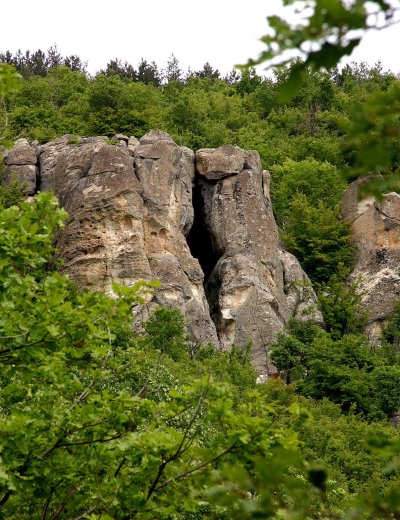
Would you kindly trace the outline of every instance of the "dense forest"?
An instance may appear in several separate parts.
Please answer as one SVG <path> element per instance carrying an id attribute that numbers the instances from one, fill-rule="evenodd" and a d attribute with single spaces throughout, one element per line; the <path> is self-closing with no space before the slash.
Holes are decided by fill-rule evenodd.
<path id="1" fill-rule="evenodd" d="M 172 56 L 165 70 L 143 60 L 136 66 L 114 59 L 95 75 L 89 75 L 80 56 L 63 57 L 53 48 L 46 52 L 0 53 L 1 134 L 10 141 L 23 137 L 43 143 L 68 133 L 72 142 L 76 136 L 105 136 L 111 140 L 116 133 L 140 137 L 154 127 L 170 134 L 177 143 L 195 149 L 231 144 L 259 151 L 264 168 L 270 170 L 272 203 L 283 243 L 299 260 L 313 283 L 325 321 L 325 331 L 312 322 L 292 322 L 271 348 L 271 358 L 282 377 L 259 385 L 249 360 L 250 345 L 223 354 L 211 346 L 195 349 L 186 334 L 184 321 L 178 310 L 158 308 L 144 324 L 141 334 L 131 331 L 129 314 L 152 284 L 114 288 L 120 298 L 113 300 L 100 293 L 83 292 L 56 270 L 52 239 L 67 216 L 50 193 L 37 195 L 34 202 L 26 203 L 17 181 L 0 188 L 0 448 L 0 519 L 40 519 L 223 519 L 268 518 L 279 519 L 400 518 L 399 437 L 390 420 L 400 408 L 400 303 L 390 321 L 380 347 L 371 347 L 362 330 L 368 317 L 355 283 L 346 283 L 354 258 L 349 226 L 340 219 L 341 196 L 349 181 L 349 167 L 355 172 L 378 160 L 386 182 L 395 182 L 400 163 L 400 138 L 394 133 L 376 150 L 370 141 L 387 122 L 374 117 L 374 109 L 400 89 L 400 77 L 378 65 L 352 64 L 328 73 L 306 69 L 300 89 L 289 99 L 282 99 L 282 88 L 296 63 L 263 78 L 250 68 L 223 76 L 208 63 L 199 71 L 181 71 L 178 59 Z M 369 136 L 370 158 L 364 150 L 365 136 Z M 361 131 L 353 129 L 355 120 L 364 124 Z M 399 117 L 390 124 L 400 128 Z"/>

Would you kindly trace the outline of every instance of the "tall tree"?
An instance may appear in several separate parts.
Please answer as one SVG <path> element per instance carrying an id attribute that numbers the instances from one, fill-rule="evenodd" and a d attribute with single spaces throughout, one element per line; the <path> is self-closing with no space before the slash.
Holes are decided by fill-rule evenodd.
<path id="1" fill-rule="evenodd" d="M 177 81 L 181 80 L 182 76 L 182 71 L 179 65 L 179 61 L 177 57 L 175 57 L 173 53 L 169 59 L 167 63 L 167 66 L 165 70 L 165 79 L 167 83 L 169 83 L 173 81 Z"/>

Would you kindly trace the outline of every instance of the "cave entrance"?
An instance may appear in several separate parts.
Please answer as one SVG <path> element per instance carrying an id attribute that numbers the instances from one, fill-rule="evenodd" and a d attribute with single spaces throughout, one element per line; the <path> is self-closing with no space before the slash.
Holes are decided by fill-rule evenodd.
<path id="1" fill-rule="evenodd" d="M 198 182 L 196 182 L 193 193 L 194 223 L 187 237 L 187 242 L 192 255 L 194 257 L 198 260 L 204 275 L 204 286 L 205 286 L 221 255 L 216 252 L 213 245 L 212 235 L 206 224 L 204 209 L 204 200 L 201 188 Z"/>

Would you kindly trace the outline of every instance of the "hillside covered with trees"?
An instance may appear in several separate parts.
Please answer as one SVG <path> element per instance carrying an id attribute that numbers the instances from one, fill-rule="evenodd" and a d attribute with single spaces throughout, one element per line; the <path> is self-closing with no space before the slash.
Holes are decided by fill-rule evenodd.
<path id="1" fill-rule="evenodd" d="M 258 384 L 249 360 L 249 345 L 224 354 L 211 347 L 194 349 L 185 332 L 185 323 L 178 311 L 159 307 L 144 324 L 140 334 L 129 327 L 131 311 L 153 284 L 115 288 L 117 299 L 81 290 L 57 272 L 52 244 L 54 235 L 67 217 L 51 194 L 38 194 L 33 202 L 26 204 L 19 183 L 3 184 L 0 191 L 0 518 L 21 519 L 223 519 L 266 518 L 281 519 L 400 518 L 399 439 L 391 420 L 400 407 L 400 306 L 395 311 L 379 348 L 372 347 L 363 332 L 368 310 L 362 307 L 356 283 L 345 283 L 355 258 L 348 225 L 340 219 L 341 196 L 348 183 L 348 169 L 369 167 L 363 139 L 376 135 L 385 126 L 399 130 L 399 120 L 376 120 L 374 109 L 400 90 L 400 77 L 377 66 L 355 64 L 327 73 L 306 68 L 300 89 L 283 100 L 282 88 L 296 64 L 275 71 L 271 77 L 260 77 L 252 68 L 223 77 L 207 63 L 200 71 L 183 72 L 173 56 L 164 72 L 144 60 L 136 66 L 115 59 L 94 77 L 86 73 L 84 61 L 78 56 L 63 57 L 54 48 L 46 53 L 0 53 L 1 134 L 10 141 L 23 137 L 43 143 L 62 135 L 85 136 L 143 135 L 154 127 L 170 134 L 177 143 L 195 149 L 231 144 L 259 151 L 264 168 L 271 172 L 271 198 L 282 241 L 298 259 L 312 281 L 325 322 L 325 331 L 311 322 L 292 322 L 270 352 L 281 378 Z M 400 158 L 400 136 L 394 131 L 377 150 L 370 145 L 374 163 L 382 156 L 380 172 L 395 186 Z M 354 120 L 364 124 L 363 135 L 354 131 Z"/>

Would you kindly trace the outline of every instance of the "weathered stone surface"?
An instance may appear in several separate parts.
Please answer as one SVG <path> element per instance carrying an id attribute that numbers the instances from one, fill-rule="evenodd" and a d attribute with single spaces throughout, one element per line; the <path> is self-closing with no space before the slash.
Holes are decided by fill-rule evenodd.
<path id="1" fill-rule="evenodd" d="M 232 175 L 236 175 L 244 168 L 245 155 L 244 151 L 235 146 L 230 145 L 226 145 L 216 149 L 201 149 L 196 152 L 196 165 L 198 173 L 210 180 L 217 180 Z"/>
<path id="2" fill-rule="evenodd" d="M 79 285 L 111 293 L 113 281 L 129 285 L 139 278 L 150 279 L 151 272 L 145 252 L 142 220 L 143 212 L 143 202 L 141 196 L 141 186 L 134 173 L 133 161 L 121 147 L 108 145 L 104 140 L 87 141 L 80 144 L 69 144 L 66 140 L 43 146 L 41 157 L 42 171 L 42 185 L 54 189 L 60 200 L 61 205 L 69 212 L 69 218 L 64 229 L 57 239 L 57 246 L 64 261 L 62 270 L 68 273 Z"/>
<path id="3" fill-rule="evenodd" d="M 158 279 L 161 283 L 154 296 L 137 317 L 139 322 L 155 304 L 177 307 L 185 314 L 190 334 L 195 342 L 211 343 L 225 350 L 253 342 L 253 364 L 264 375 L 274 372 L 267 355 L 267 346 L 274 341 L 290 317 L 320 319 L 315 298 L 305 274 L 294 257 L 281 249 L 269 198 L 269 173 L 262 171 L 258 153 L 229 146 L 197 152 L 197 177 L 194 153 L 187 148 L 178 146 L 167 133 L 152 130 L 139 141 L 133 137 L 116 136 L 117 144 L 111 145 L 102 137 L 79 138 L 67 135 L 44 145 L 30 146 L 28 142 L 20 142 L 7 158 L 21 163 L 13 165 L 24 180 L 25 168 L 36 168 L 36 160 L 39 165 L 39 181 L 32 177 L 30 192 L 53 189 L 70 217 L 57 238 L 57 247 L 64 262 L 61 269 L 81 286 L 112 293 L 112 282 L 130 285 L 141 279 L 148 280 Z M 35 164 L 24 164 L 27 159 L 34 160 Z"/>
<path id="4" fill-rule="evenodd" d="M 144 203 L 144 213 L 143 220 L 146 252 L 153 277 L 160 280 L 161 286 L 156 295 L 157 303 L 180 308 L 186 316 L 191 333 L 198 342 L 218 344 L 215 327 L 210 317 L 209 310 L 203 287 L 204 275 L 197 260 L 192 257 L 185 237 L 193 224 L 192 186 L 194 178 L 194 155 L 191 150 L 177 146 L 169 135 L 155 130 L 142 138 L 134 154 L 136 173 L 142 187 L 142 195 Z"/>
<path id="5" fill-rule="evenodd" d="M 371 180 L 371 175 L 366 175 L 360 177 L 347 188 L 343 194 L 341 210 L 342 218 L 348 222 L 352 223 L 362 215 L 368 208 L 374 204 L 375 199 L 372 197 L 363 197 L 360 201 L 360 189 Z"/>
<path id="6" fill-rule="evenodd" d="M 37 176 L 38 172 L 37 163 L 37 155 L 34 147 L 32 147 L 26 139 L 20 139 L 15 142 L 14 147 L 6 152 L 5 156 L 6 172 L 7 181 L 10 183 L 15 175 L 25 187 L 24 192 L 25 195 L 30 195 L 34 194 L 36 190 Z"/>
<path id="7" fill-rule="evenodd" d="M 307 278 L 291 255 L 282 252 L 279 246 L 278 231 L 269 201 L 264 195 L 263 174 L 257 153 L 236 150 L 235 154 L 242 157 L 243 168 L 235 176 L 230 161 L 230 150 L 224 162 L 223 158 L 227 147 L 210 151 L 211 160 L 205 160 L 206 151 L 202 150 L 196 154 L 196 162 L 200 158 L 201 171 L 218 171 L 213 167 L 203 167 L 212 163 L 214 156 L 218 157 L 219 170 L 226 164 L 226 172 L 222 171 L 218 181 L 213 176 L 211 182 L 200 173 L 197 205 L 201 208 L 200 220 L 207 231 L 204 235 L 210 237 L 210 245 L 197 252 L 208 279 L 205 286 L 209 301 L 211 314 L 215 322 L 221 347 L 228 350 L 233 344 L 241 345 L 252 341 L 253 363 L 260 372 L 270 372 L 274 370 L 269 362 L 266 347 L 276 340 L 278 333 L 282 331 L 290 316 L 304 310 L 311 304 L 315 311 L 315 295 L 308 296 L 304 308 L 300 310 L 302 302 L 301 293 L 294 289 L 297 273 L 302 282 Z M 286 295 L 284 276 L 292 289 Z M 214 259 L 214 267 L 209 262 L 211 254 Z"/>
<path id="8" fill-rule="evenodd" d="M 35 150 L 29 143 L 26 139 L 18 139 L 15 143 L 13 149 L 9 150 L 6 156 L 6 164 L 11 165 L 36 165 L 37 159 Z"/>
<path id="9" fill-rule="evenodd" d="M 36 190 L 38 168 L 34 165 L 7 165 L 7 178 L 10 183 L 14 177 L 18 178 L 21 184 L 25 186 L 23 192 L 26 195 L 33 195 Z"/>
<path id="10" fill-rule="evenodd" d="M 283 270 L 283 289 L 285 294 L 288 307 L 289 315 L 301 321 L 306 321 L 311 319 L 318 324 L 323 326 L 323 317 L 317 306 L 317 299 L 310 280 L 301 267 L 296 257 L 287 251 L 279 250 L 278 254 Z"/>
<path id="11" fill-rule="evenodd" d="M 40 148 L 41 189 L 54 189 L 62 205 L 70 215 L 65 227 L 57 240 L 57 246 L 64 261 L 63 270 L 80 285 L 112 293 L 112 282 L 130 285 L 141 279 L 148 280 L 159 279 L 161 285 L 154 298 L 155 303 L 180 308 L 186 317 L 189 330 L 196 341 L 217 343 L 215 327 L 210 317 L 203 287 L 203 274 L 196 259 L 191 256 L 185 237 L 193 222 L 192 189 L 194 174 L 194 154 L 187 149 L 178 147 L 167 133 L 151 132 L 140 140 L 134 150 L 134 157 L 130 156 L 129 146 L 109 145 L 101 138 L 81 139 L 79 144 L 71 144 L 66 136 Z M 136 144 L 131 137 L 130 144 Z"/>
<path id="12" fill-rule="evenodd" d="M 117 141 L 121 141 L 126 143 L 127 145 L 129 140 L 128 136 L 127 136 L 123 134 L 115 134 L 112 139 Z"/>
<path id="13" fill-rule="evenodd" d="M 358 202 L 358 189 L 367 180 L 358 178 L 345 192 L 343 206 L 343 215 L 352 225 L 353 240 L 357 251 L 356 262 L 350 278 L 359 281 L 363 304 L 369 311 L 369 320 L 366 328 L 372 342 L 378 341 L 384 327 L 386 320 L 393 310 L 395 304 L 400 298 L 400 195 L 396 193 L 387 193 L 381 202 L 376 201 L 370 197 Z"/>
<path id="14" fill-rule="evenodd" d="M 136 149 L 139 145 L 139 140 L 137 139 L 133 136 L 131 136 L 128 140 L 128 147 L 130 155 L 132 155 L 133 156 Z"/>

